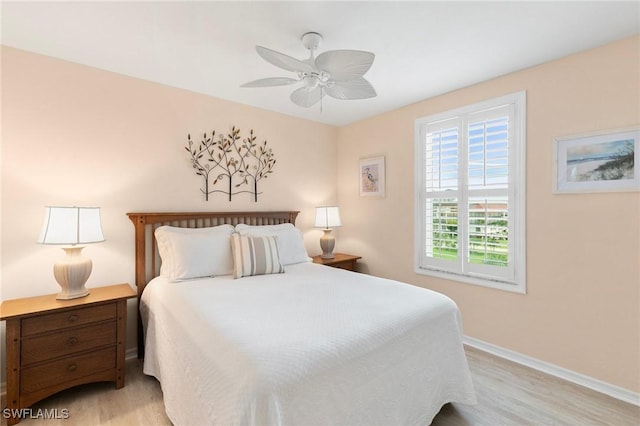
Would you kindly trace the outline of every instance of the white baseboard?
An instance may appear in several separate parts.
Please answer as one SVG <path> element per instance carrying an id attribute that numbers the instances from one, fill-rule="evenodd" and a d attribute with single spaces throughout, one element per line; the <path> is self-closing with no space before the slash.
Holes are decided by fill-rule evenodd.
<path id="1" fill-rule="evenodd" d="M 137 351 L 137 347 L 133 347 L 126 350 L 125 355 L 125 359 L 128 360 L 132 359 L 137 358 L 138 354 Z"/>
<path id="2" fill-rule="evenodd" d="M 618 386 L 613 385 L 591 377 L 551 364 L 517 352 L 494 345 L 465 335 L 462 340 L 464 344 L 525 366 L 573 383 L 593 390 L 634 405 L 640 406 L 640 394 Z"/>

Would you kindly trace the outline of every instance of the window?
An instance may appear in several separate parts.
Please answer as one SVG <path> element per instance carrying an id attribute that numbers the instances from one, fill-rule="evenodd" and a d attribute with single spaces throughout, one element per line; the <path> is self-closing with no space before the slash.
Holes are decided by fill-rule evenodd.
<path id="1" fill-rule="evenodd" d="M 520 92 L 492 100 L 415 120 L 416 179 L 416 221 L 415 260 L 416 272 L 522 293 L 526 292 L 525 279 L 525 92 Z"/>

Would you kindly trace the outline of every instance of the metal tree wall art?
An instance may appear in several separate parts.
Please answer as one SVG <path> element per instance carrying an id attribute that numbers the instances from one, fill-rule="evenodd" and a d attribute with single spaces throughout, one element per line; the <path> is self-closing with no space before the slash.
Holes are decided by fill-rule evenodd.
<path id="1" fill-rule="evenodd" d="M 259 181 L 268 177 L 276 162 L 272 149 L 267 147 L 267 141 L 257 142 L 253 130 L 249 131 L 249 136 L 243 139 L 240 135 L 240 129 L 233 126 L 229 134 L 218 134 L 216 139 L 216 132 L 212 130 L 211 135 L 204 133 L 201 141 L 197 145 L 188 134 L 188 144 L 185 148 L 189 153 L 192 167 L 196 170 L 196 174 L 203 177 L 204 187 L 201 191 L 205 196 L 207 202 L 210 194 L 217 192 L 227 194 L 230 202 L 233 195 L 244 193 L 253 194 L 256 203 L 259 195 L 257 187 Z M 251 189 L 233 191 L 235 188 L 239 188 L 249 185 Z M 224 186 L 224 189 L 209 189 L 213 187 L 220 188 Z"/>

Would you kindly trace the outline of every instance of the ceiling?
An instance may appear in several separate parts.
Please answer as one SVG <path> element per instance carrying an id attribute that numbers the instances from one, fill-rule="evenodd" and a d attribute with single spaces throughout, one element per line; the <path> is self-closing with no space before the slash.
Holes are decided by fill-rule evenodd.
<path id="1" fill-rule="evenodd" d="M 531 2 L 439 2 L 433 1 L 391 2 L 314 2 L 310 1 L 290 2 L 249 1 L 227 2 L 150 2 L 1 2 L 1 44 L 212 96 L 323 123 L 341 126 L 466 86 L 640 33 L 640 2 L 579 2 L 575 1 Z M 344 101 L 325 97 L 322 112 L 318 104 L 308 109 L 293 104 L 288 96 L 297 86 L 262 88 L 240 88 L 241 83 L 265 77 L 295 76 L 268 63 L 258 56 L 254 46 L 258 44 L 304 60 L 308 55 L 299 38 L 307 31 L 318 31 L 325 38 L 317 53 L 337 49 L 354 49 L 375 52 L 376 58 L 366 76 L 379 95 L 373 99 Z"/>

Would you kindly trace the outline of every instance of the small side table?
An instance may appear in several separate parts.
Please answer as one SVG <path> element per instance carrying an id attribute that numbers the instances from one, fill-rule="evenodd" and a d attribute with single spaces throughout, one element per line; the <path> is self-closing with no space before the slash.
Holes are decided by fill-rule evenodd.
<path id="1" fill-rule="evenodd" d="M 313 257 L 313 263 L 320 264 L 337 268 L 353 271 L 357 271 L 357 260 L 362 258 L 358 256 L 348 254 L 338 253 L 334 253 L 334 259 L 324 259 L 319 255 Z"/>
<path id="2" fill-rule="evenodd" d="M 7 405 L 12 414 L 6 421 L 9 426 L 19 423 L 21 414 L 18 412 L 59 391 L 86 383 L 105 381 L 113 381 L 117 390 L 123 387 L 125 378 L 126 300 L 137 296 L 129 283 L 91 288 L 89 296 L 68 300 L 57 300 L 56 294 L 2 301 L 0 319 L 6 320 L 7 382 Z"/>

